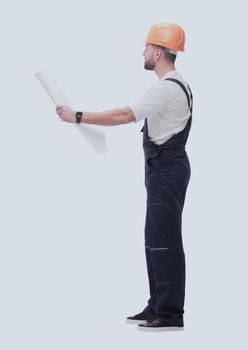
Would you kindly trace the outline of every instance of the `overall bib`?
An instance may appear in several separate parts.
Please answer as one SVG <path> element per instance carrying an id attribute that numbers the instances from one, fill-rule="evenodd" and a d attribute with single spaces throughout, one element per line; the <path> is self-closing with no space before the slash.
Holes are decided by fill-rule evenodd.
<path id="1" fill-rule="evenodd" d="M 156 314 L 166 318 L 174 324 L 183 325 L 184 302 L 185 296 L 185 256 L 183 247 L 182 232 L 182 214 L 186 192 L 190 177 L 191 170 L 189 160 L 185 148 L 191 126 L 193 97 L 190 89 L 190 97 L 185 87 L 179 80 L 168 78 L 164 80 L 169 80 L 180 85 L 187 97 L 189 107 L 191 114 L 184 129 L 160 145 L 158 145 L 151 141 L 148 135 L 147 118 L 145 118 L 144 126 L 141 130 L 143 133 L 143 145 L 145 161 L 145 185 L 147 193 L 145 228 L 145 252 L 150 294 L 148 305 L 144 310 L 147 314 Z"/>

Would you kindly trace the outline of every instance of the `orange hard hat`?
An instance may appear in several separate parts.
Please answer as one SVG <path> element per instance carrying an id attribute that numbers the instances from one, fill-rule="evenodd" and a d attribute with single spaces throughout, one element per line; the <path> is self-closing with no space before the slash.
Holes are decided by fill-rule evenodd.
<path id="1" fill-rule="evenodd" d="M 183 29 L 178 25 L 169 23 L 158 23 L 160 24 L 156 24 L 152 25 L 148 33 L 146 40 L 143 42 L 148 43 L 149 43 L 161 46 L 177 51 L 184 51 L 185 38 L 185 34 Z"/>

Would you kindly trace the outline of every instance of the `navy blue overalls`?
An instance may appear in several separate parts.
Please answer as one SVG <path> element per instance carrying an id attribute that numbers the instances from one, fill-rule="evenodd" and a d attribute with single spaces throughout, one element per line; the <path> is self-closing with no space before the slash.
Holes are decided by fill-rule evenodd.
<path id="1" fill-rule="evenodd" d="M 170 138 L 159 146 L 150 140 L 148 135 L 147 118 L 145 118 L 144 126 L 141 130 L 143 133 L 143 145 L 145 160 L 145 185 L 147 192 L 147 199 L 145 227 L 145 250 L 150 293 L 150 297 L 148 301 L 148 306 L 143 310 L 149 314 L 156 314 L 166 318 L 174 324 L 183 325 L 184 302 L 185 296 L 185 257 L 182 236 L 182 214 L 186 192 L 190 177 L 191 171 L 189 160 L 185 148 L 191 126 L 193 97 L 189 87 L 190 95 L 184 85 L 178 80 L 171 78 L 164 79 L 169 80 L 180 85 L 187 97 L 189 107 L 191 114 L 184 129 Z"/>

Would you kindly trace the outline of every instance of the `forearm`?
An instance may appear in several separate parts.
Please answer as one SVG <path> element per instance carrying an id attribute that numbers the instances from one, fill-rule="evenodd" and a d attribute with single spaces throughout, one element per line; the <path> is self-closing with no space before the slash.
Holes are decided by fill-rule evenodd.
<path id="1" fill-rule="evenodd" d="M 135 120 L 135 119 L 132 112 L 129 107 L 125 107 L 123 108 L 118 108 L 105 111 L 97 112 L 83 112 L 83 117 L 81 121 L 82 123 L 89 124 L 103 125 L 108 126 L 112 126 L 129 123 Z"/>

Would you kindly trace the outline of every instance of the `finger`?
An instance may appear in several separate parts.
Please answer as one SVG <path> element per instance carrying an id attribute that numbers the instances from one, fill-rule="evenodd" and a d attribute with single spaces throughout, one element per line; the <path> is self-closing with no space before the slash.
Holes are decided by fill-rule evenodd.
<path id="1" fill-rule="evenodd" d="M 58 110 L 64 107 L 63 105 L 57 105 L 56 108 L 56 110 Z"/>
<path id="2" fill-rule="evenodd" d="M 64 113 L 64 111 L 60 109 L 60 110 L 57 111 L 57 114 L 60 115 Z"/>

